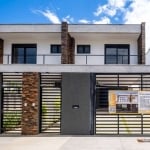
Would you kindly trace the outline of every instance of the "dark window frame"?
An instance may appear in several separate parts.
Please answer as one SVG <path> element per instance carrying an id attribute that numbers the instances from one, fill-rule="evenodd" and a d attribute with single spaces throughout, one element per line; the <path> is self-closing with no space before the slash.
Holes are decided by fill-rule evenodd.
<path id="1" fill-rule="evenodd" d="M 50 47 L 50 53 L 53 54 L 61 54 L 61 44 L 51 44 Z M 56 53 L 54 50 L 53 52 L 53 47 L 56 47 Z"/>
<path id="2" fill-rule="evenodd" d="M 91 52 L 91 45 L 77 45 L 77 54 L 90 54 Z M 79 50 L 80 47 L 84 48 L 83 49 L 83 51 L 81 53 Z M 86 47 L 90 48 L 89 49 L 89 52 L 86 52 Z"/>
<path id="3" fill-rule="evenodd" d="M 36 64 L 37 60 L 37 44 L 12 44 L 12 56 L 11 60 L 12 64 Z M 28 63 L 27 61 L 27 57 L 28 59 L 29 55 L 27 55 L 27 48 L 36 48 L 35 56 L 34 54 L 32 57 L 35 57 L 35 62 L 33 63 Z M 23 63 L 19 63 L 18 60 L 19 55 L 17 55 L 18 52 L 14 50 L 17 48 L 23 48 L 23 55 L 19 57 L 23 57 Z"/>
<path id="4" fill-rule="evenodd" d="M 105 64 L 130 64 L 130 45 L 128 44 L 105 44 Z M 128 49 L 128 55 L 118 55 L 118 49 L 120 48 L 124 48 Z M 107 51 L 106 53 L 107 49 L 108 48 L 116 48 L 117 52 L 116 50 L 116 55 L 107 55 Z M 116 57 L 116 63 L 107 63 L 107 58 L 106 57 L 108 56 L 112 56 Z M 123 63 L 123 59 L 122 58 L 122 63 L 119 63 L 119 56 L 123 56 L 121 57 L 126 56 L 128 57 L 128 59 L 127 63 Z"/>

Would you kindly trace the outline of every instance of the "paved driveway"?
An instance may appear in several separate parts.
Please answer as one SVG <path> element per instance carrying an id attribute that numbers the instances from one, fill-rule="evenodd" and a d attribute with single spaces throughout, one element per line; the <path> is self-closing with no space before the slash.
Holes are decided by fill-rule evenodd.
<path id="1" fill-rule="evenodd" d="M 145 142 L 141 143 L 137 142 L 137 137 L 106 137 L 88 136 L 72 137 L 64 136 L 61 136 L 57 137 L 0 137 L 0 150 L 149 150 L 150 148 L 150 142 Z M 150 139 L 150 138 L 146 137 L 145 139 Z"/>

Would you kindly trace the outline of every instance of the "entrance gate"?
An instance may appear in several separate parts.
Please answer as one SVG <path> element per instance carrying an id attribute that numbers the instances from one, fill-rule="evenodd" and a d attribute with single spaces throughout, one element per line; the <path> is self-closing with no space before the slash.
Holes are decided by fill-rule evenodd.
<path id="1" fill-rule="evenodd" d="M 96 93 L 95 124 L 95 134 L 113 134 L 113 135 L 117 134 L 122 135 L 122 134 L 131 135 L 129 134 L 138 135 L 150 135 L 150 114 L 141 114 L 137 112 L 132 113 L 131 109 L 129 112 L 125 111 L 121 113 L 112 113 L 114 114 L 109 113 L 108 106 L 109 108 L 108 100 L 109 96 L 108 94 L 109 90 L 124 90 L 129 91 L 127 90 L 134 91 L 150 91 L 150 74 L 119 74 L 115 73 L 117 74 L 96 74 Z M 125 105 L 121 107 L 127 108 L 129 107 Z M 134 110 L 136 106 L 134 106 Z"/>
<path id="2" fill-rule="evenodd" d="M 55 74 L 45 73 L 41 73 L 41 109 L 40 120 L 41 128 L 40 126 L 41 133 L 47 133 L 56 134 L 60 134 L 61 126 L 61 74 Z"/>

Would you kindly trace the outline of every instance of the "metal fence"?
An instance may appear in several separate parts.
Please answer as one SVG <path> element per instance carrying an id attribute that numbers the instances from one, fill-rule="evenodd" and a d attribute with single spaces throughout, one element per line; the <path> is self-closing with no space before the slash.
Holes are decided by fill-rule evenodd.
<path id="1" fill-rule="evenodd" d="M 41 116 L 40 114 L 41 118 L 40 120 L 41 124 L 41 133 L 47 133 L 56 134 L 60 134 L 61 124 L 61 76 L 60 74 L 56 74 L 42 73 L 41 76 Z"/>
<path id="2" fill-rule="evenodd" d="M 21 126 L 22 108 L 22 73 L 3 73 L 2 82 L 3 80 L 2 93 L 2 123 L 1 132 L 4 133 L 8 134 L 17 133 L 21 133 Z"/>
<path id="3" fill-rule="evenodd" d="M 98 134 L 104 134 L 127 135 L 150 135 L 150 114 L 128 114 L 130 113 L 122 114 L 107 114 L 105 113 L 103 114 L 97 111 L 96 114 L 96 122 L 95 133 Z"/>

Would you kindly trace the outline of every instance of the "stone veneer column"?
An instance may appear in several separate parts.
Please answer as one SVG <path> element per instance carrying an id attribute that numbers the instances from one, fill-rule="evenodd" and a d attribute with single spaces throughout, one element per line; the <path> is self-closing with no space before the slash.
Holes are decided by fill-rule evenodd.
<path id="1" fill-rule="evenodd" d="M 72 38 L 68 32 L 68 24 L 66 22 L 62 22 L 62 27 L 61 32 L 62 30 L 61 35 L 61 51 L 62 49 L 61 62 L 63 64 L 74 64 L 74 59 L 75 55 L 74 57 L 75 46 L 75 42 L 74 38 Z"/>
<path id="2" fill-rule="evenodd" d="M 69 53 L 68 51 L 69 55 L 69 61 L 68 59 L 69 63 L 70 64 L 74 64 L 75 62 L 75 39 L 71 37 L 69 37 L 69 42 L 68 40 L 69 44 L 69 49 L 68 47 Z"/>
<path id="3" fill-rule="evenodd" d="M 3 45 L 4 42 L 1 38 L 0 40 L 0 64 L 3 64 L 3 55 L 4 47 L 3 49 L 4 45 L 3 47 L 4 43 Z"/>
<path id="4" fill-rule="evenodd" d="M 138 39 L 138 64 L 145 64 L 145 23 L 142 23 L 141 26 L 141 33 Z"/>
<path id="5" fill-rule="evenodd" d="M 23 73 L 23 78 L 22 95 L 22 100 L 23 98 L 22 107 L 22 134 L 25 135 L 34 135 L 39 133 L 39 106 L 40 88 L 40 77 L 39 73 L 33 73 L 27 72 L 29 73 Z"/>
<path id="6" fill-rule="evenodd" d="M 68 24 L 66 22 L 62 22 L 62 25 L 61 32 L 62 30 L 61 35 L 61 49 L 62 53 L 61 56 L 62 54 L 61 59 L 61 63 L 64 64 L 68 64 Z"/>

